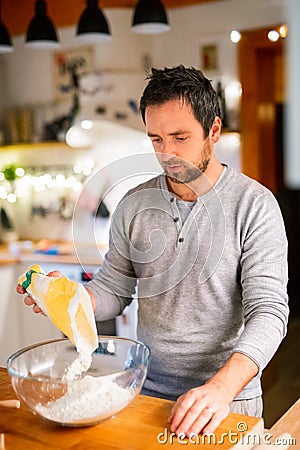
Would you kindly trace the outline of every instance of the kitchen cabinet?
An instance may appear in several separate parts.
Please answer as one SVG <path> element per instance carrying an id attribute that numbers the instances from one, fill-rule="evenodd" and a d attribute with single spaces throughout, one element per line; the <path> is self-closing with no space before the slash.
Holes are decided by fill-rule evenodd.
<path id="1" fill-rule="evenodd" d="M 15 263 L 13 262 L 2 262 L 0 266 L 0 284 L 1 288 L 0 305 L 0 366 L 6 365 L 7 358 L 10 354 L 18 349 L 21 341 L 21 332 L 18 317 L 18 306 L 16 296 L 12 291 L 15 280 Z"/>
<path id="2" fill-rule="evenodd" d="M 28 263 L 12 263 L 10 264 L 4 264 L 0 265 L 0 283 L 1 287 L 0 310 L 0 365 L 5 366 L 9 355 L 23 347 L 41 341 L 62 337 L 60 331 L 50 322 L 48 318 L 39 314 L 37 315 L 32 312 L 31 308 L 25 306 L 21 295 L 17 294 L 15 290 L 18 276 L 23 273 L 28 269 Z"/>

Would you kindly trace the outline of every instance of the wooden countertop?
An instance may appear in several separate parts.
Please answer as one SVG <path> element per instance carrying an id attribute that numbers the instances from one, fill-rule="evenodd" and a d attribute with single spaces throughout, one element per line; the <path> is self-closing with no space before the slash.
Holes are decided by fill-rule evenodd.
<path id="1" fill-rule="evenodd" d="M 272 427 L 270 431 L 273 437 L 273 440 L 283 435 L 284 433 L 288 432 L 295 441 L 291 441 L 291 444 L 290 448 L 295 450 L 300 449 L 300 397 L 294 404 Z"/>
<path id="2" fill-rule="evenodd" d="M 16 264 L 19 261 L 15 258 L 11 258 L 6 255 L 1 255 L 0 253 L 0 266 L 4 266 Z"/>
<path id="3" fill-rule="evenodd" d="M 171 437 L 167 421 L 173 402 L 161 399 L 139 395 L 130 405 L 112 419 L 105 421 L 97 426 L 81 428 L 68 428 L 56 426 L 34 415 L 23 405 L 18 409 L 0 408 L 0 433 L 4 433 L 6 450 L 44 450 L 48 449 L 63 450 L 74 449 L 87 450 L 148 450 L 165 448 L 170 449 L 195 448 L 194 443 L 187 441 L 186 445 L 175 437 Z M 215 448 L 225 450 L 236 448 L 233 443 L 235 436 L 246 437 L 246 432 L 263 434 L 263 420 L 236 414 L 229 414 L 216 431 L 216 439 L 221 442 L 223 436 L 223 443 L 215 444 L 199 443 L 196 447 L 205 450 Z M 10 383 L 6 369 L 0 367 L 0 400 L 16 398 Z M 240 447 L 244 450 L 250 449 L 253 444 Z M 235 433 L 232 439 L 228 439 L 229 433 Z M 247 428 L 247 432 L 240 431 Z M 168 443 L 163 444 L 166 438 Z"/>
<path id="4" fill-rule="evenodd" d="M 98 251 L 96 246 L 86 245 L 82 244 L 76 248 L 77 254 L 75 251 L 72 243 L 68 242 L 63 242 L 59 243 L 53 243 L 53 246 L 58 248 L 58 254 L 37 253 L 33 243 L 32 251 L 24 251 L 20 250 L 19 252 L 14 254 L 9 251 L 9 246 L 6 244 L 0 244 L 0 265 L 9 265 L 16 264 L 20 262 L 26 262 L 60 264 L 81 264 L 98 266 L 102 264 L 103 260 L 100 251 L 105 250 L 106 246 L 99 244 L 98 247 Z"/>

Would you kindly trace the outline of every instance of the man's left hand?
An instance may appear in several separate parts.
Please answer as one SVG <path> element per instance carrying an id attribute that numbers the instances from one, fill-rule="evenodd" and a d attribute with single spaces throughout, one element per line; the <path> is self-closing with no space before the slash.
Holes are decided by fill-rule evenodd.
<path id="1" fill-rule="evenodd" d="M 192 434 L 208 434 L 213 432 L 218 427 L 222 420 L 226 418 L 230 410 L 228 399 L 223 390 L 221 390 L 219 386 L 211 385 L 208 383 L 200 387 L 194 388 L 178 398 L 171 412 L 169 419 L 171 431 L 176 433 L 176 435 L 183 434 L 188 437 Z"/>

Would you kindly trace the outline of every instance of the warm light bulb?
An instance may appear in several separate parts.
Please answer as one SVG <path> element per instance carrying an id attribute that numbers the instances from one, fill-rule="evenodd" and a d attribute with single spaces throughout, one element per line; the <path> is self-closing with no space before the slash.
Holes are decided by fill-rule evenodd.
<path id="1" fill-rule="evenodd" d="M 271 42 L 275 42 L 279 39 L 280 35 L 279 35 L 278 31 L 274 30 L 270 30 L 268 34 L 268 38 Z"/>
<path id="2" fill-rule="evenodd" d="M 241 34 L 240 32 L 236 30 L 232 30 L 230 34 L 230 38 L 233 43 L 238 43 L 241 39 Z"/>
<path id="3" fill-rule="evenodd" d="M 94 126 L 92 121 L 90 120 L 82 120 L 80 124 L 82 128 L 83 129 L 85 130 L 89 130 L 93 128 L 93 126 Z"/>
<path id="4" fill-rule="evenodd" d="M 285 38 L 287 35 L 288 30 L 287 25 L 281 25 L 279 29 L 279 31 L 280 37 Z"/>

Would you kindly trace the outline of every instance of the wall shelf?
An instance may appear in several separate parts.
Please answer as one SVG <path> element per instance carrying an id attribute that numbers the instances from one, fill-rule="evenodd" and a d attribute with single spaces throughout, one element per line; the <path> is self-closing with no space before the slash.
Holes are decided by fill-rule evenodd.
<path id="1" fill-rule="evenodd" d="M 78 150 L 71 147 L 66 143 L 65 142 L 51 141 L 42 141 L 44 142 L 30 143 L 19 143 L 0 146 L 0 152 L 20 151 L 24 151 L 45 150 L 60 150 L 73 151 Z M 87 149 L 87 147 L 83 147 L 79 150 L 83 150 Z"/>

